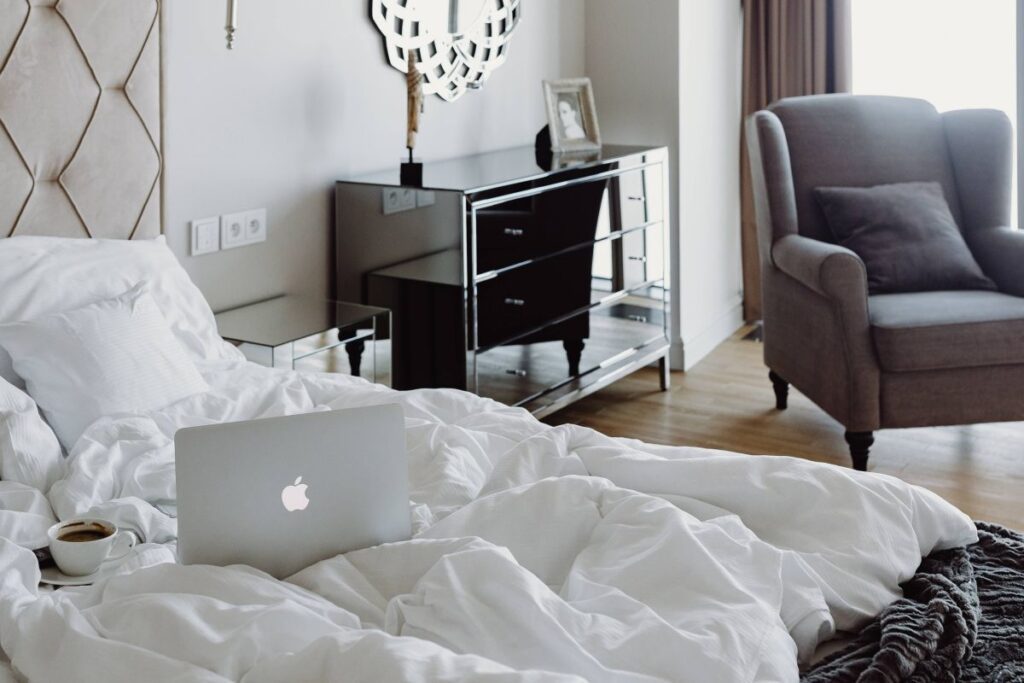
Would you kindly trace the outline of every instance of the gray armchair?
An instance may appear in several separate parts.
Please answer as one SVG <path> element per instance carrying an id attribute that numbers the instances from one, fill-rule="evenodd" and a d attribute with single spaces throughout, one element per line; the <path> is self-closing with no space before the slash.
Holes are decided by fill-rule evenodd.
<path id="1" fill-rule="evenodd" d="M 753 175 L 763 287 L 764 355 L 780 410 L 785 408 L 790 383 L 843 425 L 855 468 L 864 471 L 876 429 L 1024 420 L 1024 297 L 1024 237 L 1024 233 L 1010 229 L 1012 130 L 1006 115 L 989 109 L 939 113 L 926 101 L 900 98 L 828 95 L 785 99 L 749 118 L 747 136 Z M 940 182 L 953 215 L 978 263 L 1001 291 L 949 291 L 869 296 L 865 265 L 852 251 L 835 244 L 812 189 L 823 186 L 862 187 L 910 181 Z"/>

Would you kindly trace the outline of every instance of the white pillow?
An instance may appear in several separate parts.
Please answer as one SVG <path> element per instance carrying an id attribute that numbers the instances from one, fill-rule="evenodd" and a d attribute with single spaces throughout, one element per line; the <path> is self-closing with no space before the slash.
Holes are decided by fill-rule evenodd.
<path id="1" fill-rule="evenodd" d="M 26 380 L 28 392 L 36 401 L 64 447 L 70 451 L 84 430 L 97 419 L 108 415 L 156 410 L 187 397 L 208 390 L 207 385 L 170 329 L 147 290 L 144 282 L 120 296 L 34 320 L 0 325 L 0 343 L 12 356 L 15 371 Z"/>
<path id="2" fill-rule="evenodd" d="M 0 378 L 0 479 L 20 483 L 46 493 L 54 482 L 64 474 L 64 459 L 56 436 L 40 415 L 35 403 L 27 394 Z"/>
<path id="3" fill-rule="evenodd" d="M 74 309 L 98 301 L 118 296 L 143 281 L 149 282 L 149 291 L 178 341 L 194 360 L 239 359 L 238 351 L 218 336 L 212 311 L 202 294 L 192 282 L 161 236 L 153 240 L 109 240 L 22 236 L 0 240 L 0 324 L 35 319 L 48 314 Z M 25 385 L 13 372 L 8 354 L 0 348 L 0 375 L 20 388 Z"/>

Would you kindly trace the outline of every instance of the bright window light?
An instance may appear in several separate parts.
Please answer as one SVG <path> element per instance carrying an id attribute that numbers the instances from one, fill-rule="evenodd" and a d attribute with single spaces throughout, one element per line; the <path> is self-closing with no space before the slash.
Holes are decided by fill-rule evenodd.
<path id="1" fill-rule="evenodd" d="M 858 94 L 896 95 L 922 98 L 930 101 L 941 111 L 968 108 L 992 108 L 1004 111 L 1017 128 L 1016 65 L 1016 0 L 852 0 L 853 24 L 853 91 Z M 1015 177 L 1013 217 L 1017 215 Z"/>

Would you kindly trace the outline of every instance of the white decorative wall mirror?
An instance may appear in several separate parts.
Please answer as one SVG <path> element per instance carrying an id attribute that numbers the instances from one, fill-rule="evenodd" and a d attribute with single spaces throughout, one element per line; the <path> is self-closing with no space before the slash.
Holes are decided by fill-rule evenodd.
<path id="1" fill-rule="evenodd" d="M 448 101 L 454 101 L 463 95 L 467 89 L 477 89 L 505 60 L 509 41 L 521 18 L 521 0 L 371 0 L 371 13 L 373 21 L 384 37 L 388 62 L 397 70 L 407 74 L 411 63 L 423 76 L 423 90 L 425 94 L 435 94 Z"/>

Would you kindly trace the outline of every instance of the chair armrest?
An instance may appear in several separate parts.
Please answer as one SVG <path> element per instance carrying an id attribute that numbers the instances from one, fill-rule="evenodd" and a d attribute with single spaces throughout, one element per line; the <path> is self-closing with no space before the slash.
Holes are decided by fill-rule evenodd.
<path id="1" fill-rule="evenodd" d="M 868 302 L 867 272 L 863 261 L 849 249 L 798 235 L 788 235 L 777 240 L 772 247 L 772 263 L 768 264 L 764 322 L 764 347 L 766 363 L 851 431 L 873 431 L 881 426 L 880 397 L 881 374 L 875 354 L 871 331 Z"/>
<path id="2" fill-rule="evenodd" d="M 973 254 L 985 273 L 994 281 L 1002 292 L 1016 296 L 1024 296 L 1024 231 L 1007 227 L 996 227 L 969 231 L 965 236 Z"/>
<path id="3" fill-rule="evenodd" d="M 844 247 L 797 235 L 788 235 L 776 241 L 772 248 L 772 259 L 779 269 L 808 288 L 831 299 L 839 300 L 866 301 L 868 296 L 866 267 L 863 262 L 854 252 Z"/>

